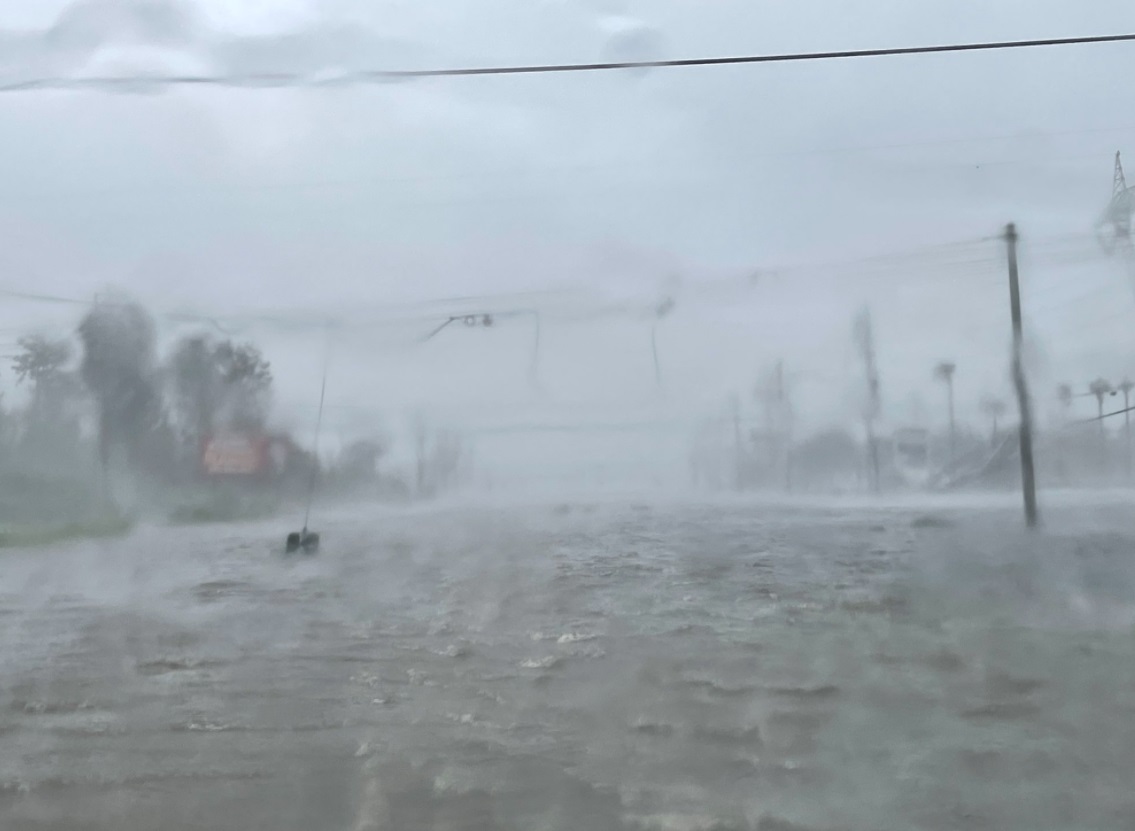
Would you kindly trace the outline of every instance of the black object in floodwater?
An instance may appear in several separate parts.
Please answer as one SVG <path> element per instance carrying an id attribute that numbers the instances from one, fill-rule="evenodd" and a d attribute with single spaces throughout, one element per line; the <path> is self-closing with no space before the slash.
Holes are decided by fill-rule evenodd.
<path id="1" fill-rule="evenodd" d="M 318 412 L 313 445 L 313 458 L 302 531 L 289 533 L 286 538 L 285 552 L 291 554 L 301 550 L 307 554 L 314 554 L 318 551 L 320 543 L 320 534 L 309 532 L 308 527 L 319 471 L 319 441 L 326 394 L 327 378 L 330 356 L 329 349 L 324 363 Z"/>
<path id="2" fill-rule="evenodd" d="M 320 540 L 319 534 L 310 532 L 305 528 L 300 532 L 295 532 L 287 534 L 286 543 L 286 553 L 294 553 L 302 549 L 304 553 L 313 554 L 317 552 L 319 548 Z"/>

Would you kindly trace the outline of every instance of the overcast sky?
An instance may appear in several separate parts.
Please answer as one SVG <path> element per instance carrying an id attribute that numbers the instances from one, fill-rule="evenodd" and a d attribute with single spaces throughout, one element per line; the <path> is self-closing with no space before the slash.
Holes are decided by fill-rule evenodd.
<path id="1" fill-rule="evenodd" d="M 530 317 L 505 318 L 491 331 L 448 330 L 425 346 L 414 343 L 431 319 L 349 330 L 334 341 L 332 397 L 342 429 L 363 431 L 375 407 L 393 422 L 418 405 L 494 423 L 651 417 L 682 418 L 717 408 L 733 388 L 748 394 L 760 373 L 779 358 L 787 361 L 798 408 L 812 426 L 853 416 L 857 397 L 850 320 L 863 302 L 874 306 L 889 421 L 939 417 L 941 392 L 929 378 L 934 361 L 958 362 L 959 410 L 975 420 L 981 395 L 1008 396 L 1005 374 L 1008 324 L 1001 249 L 996 243 L 938 247 L 995 235 L 1012 219 L 1025 237 L 1025 284 L 1038 396 L 1047 412 L 1055 383 L 1135 372 L 1130 333 L 1135 294 L 1120 262 L 1103 259 L 1092 241 L 1093 224 L 1108 201 L 1114 151 L 1135 152 L 1135 118 L 1126 113 L 1123 82 L 1135 67 L 1135 44 L 1010 52 L 579 75 L 442 79 L 347 89 L 187 90 L 133 96 L 93 91 L 0 94 L 0 289 L 87 299 L 111 285 L 127 289 L 158 311 L 275 312 L 313 325 L 247 329 L 275 359 L 285 402 L 313 399 L 324 354 L 316 323 L 329 315 L 415 317 L 386 307 L 433 298 L 555 289 L 572 297 L 504 298 L 490 307 L 542 309 L 539 393 L 527 381 L 535 328 Z M 1135 32 L 1135 7 L 1120 0 L 981 0 L 884 2 L 690 0 L 430 0 L 201 0 L 180 2 L 9 0 L 0 6 L 0 80 L 162 72 L 332 71 L 725 55 Z M 64 331 L 82 308 L 5 301 L 3 341 L 30 327 Z M 647 309 L 669 292 L 678 298 L 674 313 L 657 326 L 666 396 L 655 387 Z M 599 307 L 629 303 L 643 313 L 587 319 Z M 853 266 L 848 262 L 878 253 L 891 259 Z"/>

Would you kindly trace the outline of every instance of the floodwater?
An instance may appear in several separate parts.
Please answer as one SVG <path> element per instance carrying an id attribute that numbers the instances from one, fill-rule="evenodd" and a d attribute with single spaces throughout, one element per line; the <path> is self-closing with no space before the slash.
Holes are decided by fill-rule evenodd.
<path id="1" fill-rule="evenodd" d="M 283 525 L 142 529 L 126 541 L 0 553 L 0 827 L 5 829 L 319 831 L 713 829 L 864 829 L 1133 829 L 1135 819 L 1135 524 L 1126 505 L 1050 510 L 1045 531 L 1026 535 L 1014 510 L 665 504 L 344 511 L 320 524 L 325 546 L 319 557 L 282 557 Z"/>

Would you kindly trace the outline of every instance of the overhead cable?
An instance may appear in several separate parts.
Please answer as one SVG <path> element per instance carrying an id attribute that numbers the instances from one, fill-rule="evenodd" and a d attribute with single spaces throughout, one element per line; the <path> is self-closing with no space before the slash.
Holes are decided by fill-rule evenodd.
<path id="1" fill-rule="evenodd" d="M 203 87 L 292 87 L 351 86 L 420 78 L 569 73 L 661 68 L 685 68 L 753 64 L 798 62 L 987 51 L 1002 51 L 1028 48 L 1103 44 L 1135 41 L 1135 34 L 1108 35 L 868 49 L 636 61 L 610 61 L 606 62 L 396 70 L 362 70 L 331 75 L 309 74 L 287 71 L 222 75 L 195 74 L 70 77 L 57 76 L 15 80 L 0 84 L 0 92 L 22 92 L 54 89 L 120 91 L 178 86 Z"/>

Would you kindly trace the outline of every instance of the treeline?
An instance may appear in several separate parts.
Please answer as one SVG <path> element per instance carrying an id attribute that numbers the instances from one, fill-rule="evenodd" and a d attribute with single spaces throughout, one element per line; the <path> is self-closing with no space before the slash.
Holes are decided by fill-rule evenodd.
<path id="1" fill-rule="evenodd" d="M 897 451 L 895 437 L 890 432 L 876 437 L 873 450 L 868 438 L 842 426 L 828 428 L 796 438 L 786 434 L 757 429 L 735 429 L 730 418 L 707 421 L 695 435 L 689 455 L 691 483 L 707 490 L 838 493 L 870 492 L 874 487 L 873 459 L 877 460 L 879 471 L 878 487 L 883 490 L 899 490 L 911 487 L 954 487 L 968 470 L 981 475 L 966 485 L 989 487 L 1013 487 L 1017 468 L 1012 463 L 981 470 L 1005 437 L 1016 434 L 1006 430 L 991 435 L 968 425 L 959 425 L 952 439 L 949 433 L 927 431 L 921 468 L 926 472 L 923 480 L 912 482 Z M 1040 472 L 1046 476 L 1050 470 L 1047 438 L 1039 442 Z"/>
<path id="2" fill-rule="evenodd" d="M 431 426 L 422 414 L 418 414 L 413 420 L 410 429 L 412 440 L 411 470 L 400 469 L 387 463 L 393 442 L 386 437 L 355 440 L 344 447 L 333 464 L 323 473 L 327 489 L 334 493 L 392 499 L 433 498 L 467 485 L 472 461 L 470 449 L 461 434 L 453 430 Z"/>
<path id="3" fill-rule="evenodd" d="M 10 364 L 16 383 L 28 391 L 23 406 L 0 408 L 0 502 L 14 498 L 11 492 L 32 483 L 51 482 L 53 494 L 62 488 L 81 489 L 78 483 L 98 484 L 109 472 L 156 484 L 175 485 L 192 481 L 199 472 L 202 445 L 208 435 L 225 430 L 257 432 L 266 430 L 271 409 L 273 380 L 271 365 L 255 344 L 199 333 L 179 339 L 162 355 L 154 319 L 143 306 L 128 300 L 97 302 L 83 315 L 72 337 L 53 338 L 38 333 L 20 338 Z M 305 462 L 303 451 L 297 451 L 296 465 Z"/>
<path id="4" fill-rule="evenodd" d="M 305 495 L 314 476 L 324 496 L 358 495 L 385 498 L 432 497 L 461 483 L 470 455 L 459 434 L 431 427 L 420 417 L 410 424 L 408 470 L 386 469 L 392 441 L 376 429 L 374 437 L 348 443 L 330 464 L 322 464 L 287 435 L 271 429 L 274 379 L 270 362 L 255 343 L 230 339 L 204 331 L 184 336 L 162 350 L 154 317 L 142 306 L 126 298 L 96 303 L 85 312 L 71 336 L 54 338 L 37 333 L 20 338 L 10 364 L 16 383 L 28 392 L 19 407 L 0 400 L 0 522 L 33 520 L 62 511 L 85 511 L 110 481 L 130 481 L 146 498 L 185 503 L 169 506 L 171 515 L 199 519 L 228 517 L 268 510 L 282 498 Z M 202 477 L 203 450 L 208 437 L 223 433 L 268 437 L 288 450 L 272 463 L 270 474 L 257 477 Z M 271 497 L 254 510 L 233 505 L 253 489 Z"/>

